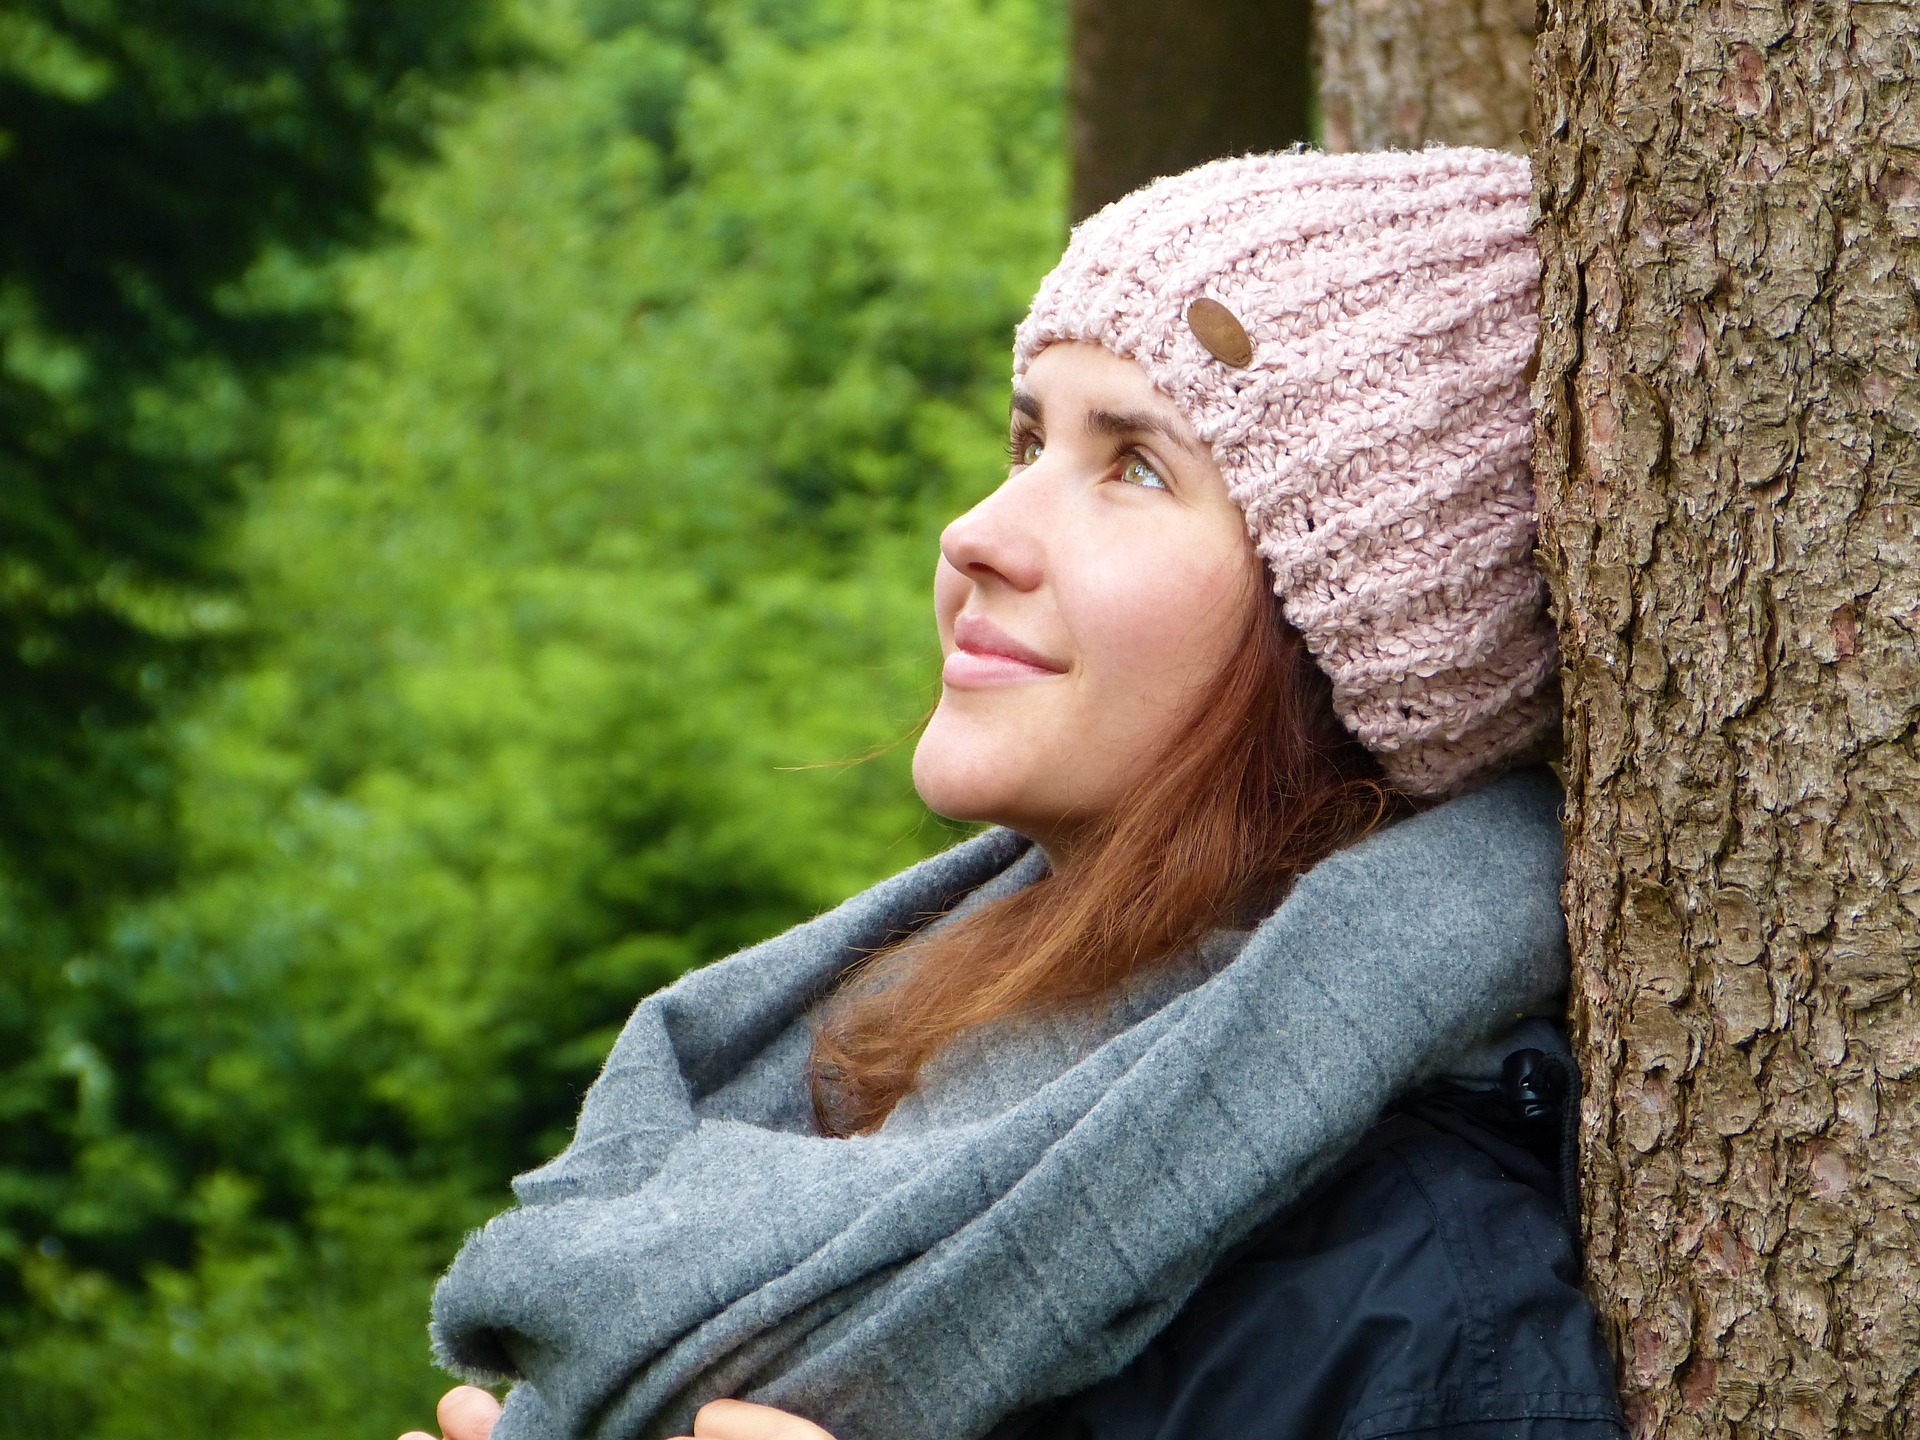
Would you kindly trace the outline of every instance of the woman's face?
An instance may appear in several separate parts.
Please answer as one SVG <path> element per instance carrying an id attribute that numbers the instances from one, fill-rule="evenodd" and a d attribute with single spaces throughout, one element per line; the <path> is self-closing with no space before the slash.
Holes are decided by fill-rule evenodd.
<path id="1" fill-rule="evenodd" d="M 1001 823 L 1033 838 L 1059 861 L 1085 826 L 1106 816 L 1153 765 L 1240 641 L 1263 576 L 1240 514 L 1206 446 L 1137 365 L 1091 343 L 1062 343 L 1042 351 L 1014 391 L 1011 419 L 1012 469 L 1000 488 L 944 530 L 934 600 L 944 659 L 942 697 L 913 758 L 916 788 L 932 810 L 953 818 Z"/>

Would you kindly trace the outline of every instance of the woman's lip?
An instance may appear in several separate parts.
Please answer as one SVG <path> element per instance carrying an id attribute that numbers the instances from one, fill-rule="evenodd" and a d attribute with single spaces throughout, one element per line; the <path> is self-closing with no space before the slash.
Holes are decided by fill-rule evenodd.
<path id="1" fill-rule="evenodd" d="M 963 686 L 997 684 L 1063 675 L 1068 668 L 1013 638 L 986 618 L 964 613 L 956 617 L 954 629 L 955 649 L 947 655 L 943 668 L 943 682 Z"/>
<path id="2" fill-rule="evenodd" d="M 1006 656 L 955 649 L 947 655 L 943 663 L 942 680 L 945 685 L 965 689 L 1031 681 L 1057 677 L 1060 672 L 1049 670 Z"/>

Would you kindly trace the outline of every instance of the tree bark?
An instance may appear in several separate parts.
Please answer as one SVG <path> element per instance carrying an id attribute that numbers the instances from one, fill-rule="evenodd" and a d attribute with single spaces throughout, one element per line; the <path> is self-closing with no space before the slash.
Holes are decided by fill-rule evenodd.
<path id="1" fill-rule="evenodd" d="M 1576 958 L 1575 1025 L 1589 1084 L 1582 1144 L 1592 1291 L 1621 1347 L 1623 1391 L 1639 1436 L 1823 1437 L 1920 1435 L 1920 922 L 1920 321 L 1914 294 L 1920 279 L 1920 20 L 1910 5 L 1802 0 L 1547 0 L 1536 66 L 1543 134 L 1535 160 L 1545 284 L 1536 453 L 1544 559 L 1554 583 L 1566 665 L 1570 929 Z"/>
<path id="2" fill-rule="evenodd" d="M 1430 142 L 1524 150 L 1530 133 L 1531 73 L 1535 18 L 1535 0 L 1316 0 L 1316 53 L 1325 149 L 1334 152 L 1419 148 Z"/>
<path id="3" fill-rule="evenodd" d="M 1310 138 L 1312 0 L 1209 0 L 1205 3 L 1170 4 L 1163 0 L 1072 0 L 1068 98 L 1073 218 L 1080 219 L 1148 181 L 1228 154 L 1279 149 Z"/>

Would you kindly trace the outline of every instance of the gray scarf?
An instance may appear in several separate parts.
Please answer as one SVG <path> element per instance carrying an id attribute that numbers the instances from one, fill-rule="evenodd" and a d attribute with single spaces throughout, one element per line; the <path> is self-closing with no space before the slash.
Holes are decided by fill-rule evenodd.
<path id="1" fill-rule="evenodd" d="M 1548 1007 L 1566 982 L 1557 786 L 1549 774 L 1530 770 L 1397 824 L 1313 868 L 1256 931 L 1168 969 L 1097 1016 L 1010 1029 L 947 1054 L 877 1135 L 830 1140 L 813 1133 L 805 1080 L 809 1012 L 854 959 L 963 902 L 1016 889 L 1044 870 L 1036 852 L 1008 831 L 993 831 L 898 875 L 804 926 L 690 975 L 640 1004 L 587 1098 L 574 1140 L 556 1160 L 514 1182 L 519 1205 L 472 1235 L 435 1293 L 433 1335 L 442 1364 L 482 1383 L 518 1380 L 493 1440 L 627 1440 L 687 1433 L 697 1404 L 730 1394 L 801 1413 L 844 1440 L 973 1440 L 1013 1411 L 1112 1375 L 1170 1320 L 1223 1253 L 1319 1175 L 1403 1091 L 1519 1017 Z"/>

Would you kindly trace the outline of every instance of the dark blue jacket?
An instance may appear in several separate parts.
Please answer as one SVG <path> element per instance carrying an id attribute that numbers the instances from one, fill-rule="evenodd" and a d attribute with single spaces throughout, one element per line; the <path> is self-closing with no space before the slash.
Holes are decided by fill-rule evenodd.
<path id="1" fill-rule="evenodd" d="M 1561 1138 L 1567 1106 L 1541 1107 L 1511 1063 L 1505 1089 L 1430 1086 L 1376 1126 L 1313 1191 L 1269 1221 L 1220 1264 L 1165 1331 L 1124 1372 L 1094 1388 L 1017 1416 L 989 1440 L 1494 1440 L 1624 1440 L 1610 1361 L 1577 1280 L 1577 1245 L 1567 1216 Z"/>

